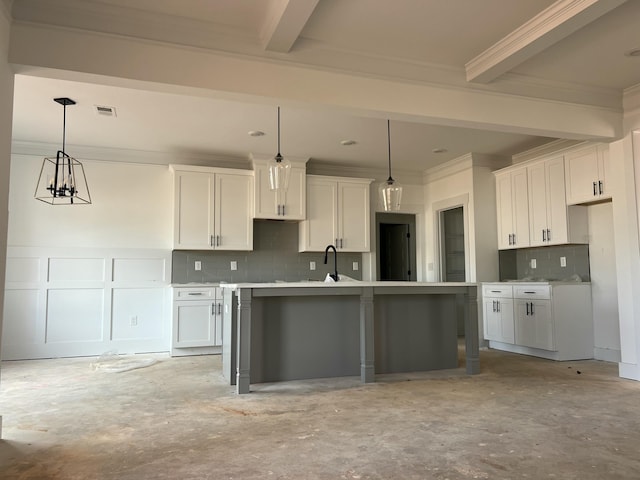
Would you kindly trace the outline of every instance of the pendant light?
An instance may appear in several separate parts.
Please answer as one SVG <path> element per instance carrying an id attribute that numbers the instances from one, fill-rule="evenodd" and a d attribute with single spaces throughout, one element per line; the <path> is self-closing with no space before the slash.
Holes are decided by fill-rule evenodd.
<path id="1" fill-rule="evenodd" d="M 58 150 L 55 158 L 46 157 L 43 162 L 35 193 L 36 199 L 52 205 L 66 205 L 91 204 L 91 199 L 83 167 L 81 163 L 65 153 L 66 127 L 66 107 L 77 103 L 69 98 L 54 98 L 54 101 L 63 106 L 63 133 L 62 150 Z"/>
<path id="2" fill-rule="evenodd" d="M 382 201 L 384 211 L 397 211 L 400 209 L 400 205 L 402 193 L 402 187 L 392 178 L 391 171 L 391 157 L 390 134 L 390 121 L 387 119 L 388 149 L 388 164 L 389 174 L 388 178 L 380 187 L 380 194 Z"/>
<path id="3" fill-rule="evenodd" d="M 270 190 L 286 192 L 288 188 L 289 178 L 290 177 L 291 165 L 290 161 L 283 157 L 280 152 L 280 107 L 278 106 L 277 110 L 278 150 L 276 156 L 270 160 L 268 165 Z"/>

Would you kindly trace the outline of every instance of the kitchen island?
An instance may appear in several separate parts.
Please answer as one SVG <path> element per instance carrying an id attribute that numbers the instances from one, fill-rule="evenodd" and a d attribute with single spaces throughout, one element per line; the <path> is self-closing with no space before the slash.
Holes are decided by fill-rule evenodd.
<path id="1" fill-rule="evenodd" d="M 375 374 L 423 371 L 458 367 L 457 352 L 457 321 L 464 321 L 466 366 L 467 374 L 479 373 L 477 305 L 477 286 L 473 283 L 375 282 L 346 281 L 337 283 L 305 282 L 222 284 L 224 304 L 223 333 L 223 372 L 230 384 L 235 384 L 238 394 L 250 393 L 250 384 L 301 379 L 359 375 L 364 383 L 374 382 Z"/>

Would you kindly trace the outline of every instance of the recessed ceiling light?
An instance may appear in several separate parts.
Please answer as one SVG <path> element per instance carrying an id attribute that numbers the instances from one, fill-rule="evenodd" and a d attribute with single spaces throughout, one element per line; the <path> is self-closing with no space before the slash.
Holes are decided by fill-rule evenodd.
<path id="1" fill-rule="evenodd" d="M 266 134 L 262 131 L 257 130 L 253 130 L 248 132 L 248 135 L 254 137 L 258 137 L 263 136 Z"/>
<path id="2" fill-rule="evenodd" d="M 432 153 L 444 153 L 448 151 L 447 149 L 443 148 L 434 148 L 432 151 Z"/>
<path id="3" fill-rule="evenodd" d="M 357 144 L 358 143 L 354 140 L 344 140 L 340 141 L 340 144 L 344 146 L 349 146 Z"/>
<path id="4" fill-rule="evenodd" d="M 635 48 L 626 52 L 625 51 L 625 56 L 632 57 L 640 57 L 640 48 Z"/>

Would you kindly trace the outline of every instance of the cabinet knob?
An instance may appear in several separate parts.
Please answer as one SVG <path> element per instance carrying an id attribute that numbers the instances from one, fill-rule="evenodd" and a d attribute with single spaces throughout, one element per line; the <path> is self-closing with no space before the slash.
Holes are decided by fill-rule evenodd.
<path id="1" fill-rule="evenodd" d="M 601 181 L 598 182 L 599 188 L 599 194 L 602 195 L 603 193 L 603 182 Z"/>
<path id="2" fill-rule="evenodd" d="M 594 181 L 593 184 L 593 195 L 596 196 L 597 194 L 597 182 Z"/>

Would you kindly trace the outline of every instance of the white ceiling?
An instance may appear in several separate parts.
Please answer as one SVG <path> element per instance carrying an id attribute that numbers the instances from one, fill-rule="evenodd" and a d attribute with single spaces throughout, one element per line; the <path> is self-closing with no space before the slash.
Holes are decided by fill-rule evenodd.
<path id="1" fill-rule="evenodd" d="M 640 0 L 591 0 L 605 9 L 572 34 L 571 21 L 554 31 L 553 45 L 510 68 L 492 83 L 467 83 L 465 65 L 549 6 L 569 0 L 393 0 L 299 0 L 295 3 L 283 0 L 14 0 L 12 14 L 16 22 L 37 22 L 172 43 L 304 65 L 308 67 L 451 86 L 529 96 L 543 96 L 556 100 L 580 98 L 583 103 L 621 109 L 622 90 L 640 84 L 640 58 L 623 55 L 639 46 Z M 176 161 L 189 156 L 246 160 L 251 153 L 274 154 L 276 150 L 276 100 L 224 99 L 198 93 L 175 94 L 124 83 L 118 86 L 73 75 L 39 71 L 38 75 L 16 75 L 13 135 L 15 142 L 61 143 L 62 108 L 51 99 L 66 95 L 79 103 L 67 109 L 67 144 L 171 153 Z M 321 105 L 286 105 L 282 106 L 282 155 L 311 158 L 313 162 L 359 167 L 385 168 L 387 161 L 386 119 L 380 112 L 356 114 Z M 551 140 L 545 137 L 501 132 L 489 125 L 481 130 L 391 119 L 391 141 L 394 170 L 421 171 L 470 152 L 510 156 Z M 95 105 L 115 106 L 117 118 L 99 117 L 94 110 Z M 261 138 L 248 136 L 250 129 L 266 132 Z M 340 140 L 356 140 L 355 146 L 341 146 Z M 431 153 L 436 148 L 447 149 L 444 153 Z"/>

